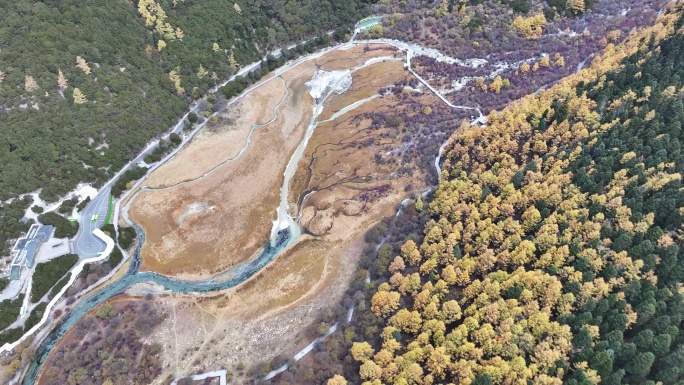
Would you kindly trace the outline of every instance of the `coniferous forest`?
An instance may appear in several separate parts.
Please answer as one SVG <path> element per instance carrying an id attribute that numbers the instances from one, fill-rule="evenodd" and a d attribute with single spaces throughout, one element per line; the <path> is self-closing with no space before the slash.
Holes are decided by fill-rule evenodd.
<path id="1" fill-rule="evenodd" d="M 175 0 L 105 1 L 51 1 L 37 2 L 21 0 L 3 3 L 0 19 L 0 114 L 0 162 L 0 201 L 41 188 L 41 198 L 51 201 L 71 190 L 81 181 L 98 183 L 108 179 L 152 138 L 169 129 L 185 111 L 189 102 L 235 72 L 241 65 L 259 60 L 268 52 L 281 44 L 300 41 L 337 28 L 348 28 L 369 11 L 367 1 L 359 0 L 327 1 L 179 1 Z"/>
<path id="2" fill-rule="evenodd" d="M 168 131 L 187 110 L 190 103 L 205 94 L 207 90 L 233 75 L 242 65 L 258 61 L 277 47 L 306 40 L 333 30 L 343 37 L 358 19 L 369 13 L 369 0 L 315 1 L 269 1 L 179 0 L 47 1 L 39 2 L 20 0 L 3 3 L 0 17 L 0 165 L 0 241 L 6 254 L 9 241 L 17 238 L 29 226 L 18 222 L 32 202 L 31 197 L 10 201 L 19 195 L 39 190 L 41 199 L 52 202 L 75 188 L 79 182 L 88 182 L 97 187 L 111 178 L 152 139 Z"/>
<path id="3" fill-rule="evenodd" d="M 629 37 L 624 44 L 609 47 L 591 68 L 565 79 L 551 89 L 523 99 L 490 116 L 486 127 L 464 125 L 451 137 L 440 183 L 424 215 L 417 206 L 413 221 L 425 223 L 423 232 L 369 251 L 361 266 L 371 272 L 371 284 L 364 283 L 365 270 L 361 270 L 346 301 L 357 305 L 353 321 L 323 344 L 312 363 L 300 363 L 281 380 L 307 383 L 354 384 L 674 384 L 684 384 L 684 335 L 681 331 L 684 318 L 684 260 L 682 226 L 684 222 L 683 158 L 684 72 L 680 57 L 684 51 L 684 20 L 680 9 L 663 17 L 654 27 Z M 373 247 L 384 234 L 366 239 Z"/>

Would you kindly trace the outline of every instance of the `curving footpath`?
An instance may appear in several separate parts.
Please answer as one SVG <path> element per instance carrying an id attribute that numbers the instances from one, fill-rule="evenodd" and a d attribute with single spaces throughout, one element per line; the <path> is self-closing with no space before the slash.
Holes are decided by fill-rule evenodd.
<path id="1" fill-rule="evenodd" d="M 189 376 L 194 381 L 200 381 L 205 379 L 218 377 L 220 385 L 226 385 L 227 383 L 226 375 L 228 370 L 224 369 L 220 370 Z M 173 381 L 170 385 L 177 385 L 177 383 L 180 379 Z M 186 377 L 181 377 L 181 379 L 184 378 Z"/>

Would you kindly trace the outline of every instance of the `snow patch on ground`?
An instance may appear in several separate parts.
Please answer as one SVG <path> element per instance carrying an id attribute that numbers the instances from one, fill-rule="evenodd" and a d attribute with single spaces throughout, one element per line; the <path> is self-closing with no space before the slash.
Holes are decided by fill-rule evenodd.
<path id="1" fill-rule="evenodd" d="M 347 106 L 335 113 L 328 119 L 323 122 L 332 121 L 333 121 L 342 116 L 355 109 L 359 107 L 365 103 L 374 99 L 381 96 L 379 94 L 375 94 L 371 96 L 371 97 L 360 100 L 351 104 L 351 105 Z"/>
<path id="2" fill-rule="evenodd" d="M 345 92 L 351 87 L 352 83 L 352 79 L 351 72 L 349 72 L 345 77 L 338 82 L 334 88 L 334 92 L 338 94 L 341 94 Z"/>
<path id="3" fill-rule="evenodd" d="M 354 68 L 354 70 L 366 67 L 374 64 L 383 62 L 387 60 L 396 60 L 394 57 L 390 56 L 384 56 L 382 57 L 376 57 L 368 59 L 363 65 Z"/>
<path id="4" fill-rule="evenodd" d="M 38 213 L 33 212 L 31 209 L 33 206 L 37 206 L 41 207 L 45 211 L 49 207 L 47 203 L 39 197 L 40 189 L 31 193 L 22 195 L 21 197 L 27 195 L 32 197 L 32 203 L 27 209 L 24 214 L 24 217 L 36 221 L 38 220 Z"/>
<path id="5" fill-rule="evenodd" d="M 577 36 L 577 33 L 574 31 L 568 29 L 564 30 L 557 28 L 557 32 L 554 34 L 552 35 L 559 36 L 567 36 L 572 38 L 573 37 Z"/>
<path id="6" fill-rule="evenodd" d="M 149 282 L 137 283 L 130 286 L 124 293 L 135 296 L 142 296 L 148 294 L 171 294 L 172 291 L 159 284 Z"/>
<path id="7" fill-rule="evenodd" d="M 97 189 L 88 184 L 80 184 L 74 192 L 73 195 L 78 197 L 80 202 L 81 201 L 82 201 L 89 197 L 90 198 L 92 199 L 97 195 L 98 191 Z"/>
<path id="8" fill-rule="evenodd" d="M 332 90 L 337 93 L 340 94 L 347 90 L 352 84 L 352 77 L 350 71 L 332 71 L 318 70 L 312 79 L 305 84 L 310 88 L 310 95 L 317 100 L 322 98 L 326 94 L 328 90 Z"/>
<path id="9" fill-rule="evenodd" d="M 68 238 L 57 238 L 51 237 L 47 242 L 43 243 L 36 257 L 36 263 L 42 263 L 63 255 L 69 254 L 71 250 Z"/>
<path id="10" fill-rule="evenodd" d="M 77 185 L 76 189 L 66 195 L 56 202 L 52 203 L 46 202 L 39 197 L 40 189 L 31 193 L 21 195 L 20 198 L 23 198 L 23 196 L 28 195 L 32 197 L 33 203 L 29 206 L 24 214 L 24 217 L 38 221 L 38 214 L 30 210 L 34 205 L 43 208 L 43 212 L 50 212 L 55 210 L 66 200 L 74 197 L 78 198 L 79 203 L 89 197 L 92 199 L 97 195 L 97 190 L 89 184 L 81 183 Z"/>
<path id="11" fill-rule="evenodd" d="M 0 293 L 0 302 L 9 299 L 13 299 L 17 297 L 22 291 L 25 291 L 26 285 L 29 277 L 32 273 L 31 269 L 22 268 L 20 279 L 10 281 L 6 288 Z M 6 273 L 9 274 L 9 268 Z"/>
<path id="12" fill-rule="evenodd" d="M 547 55 L 546 53 L 542 53 L 539 57 L 533 57 L 516 62 L 512 63 L 505 62 L 498 62 L 493 65 L 495 70 L 490 73 L 487 78 L 493 79 L 505 71 L 510 68 L 515 69 L 519 69 L 524 62 L 529 64 L 534 62 Z"/>
<path id="13" fill-rule="evenodd" d="M 492 79 L 510 69 L 518 70 L 523 63 L 532 63 L 538 60 L 538 57 L 534 57 L 526 59 L 517 62 L 511 63 L 504 61 L 491 64 L 493 71 L 484 77 Z M 449 94 L 454 92 L 458 92 L 464 89 L 467 85 L 467 84 L 477 79 L 475 77 L 465 76 L 451 82 L 450 88 L 437 90 L 442 94 Z M 545 52 L 541 57 L 546 56 Z"/>
<path id="14" fill-rule="evenodd" d="M 482 126 L 486 125 L 487 123 L 487 116 L 483 115 L 479 117 L 472 122 L 471 125 L 475 125 L 476 124 Z"/>

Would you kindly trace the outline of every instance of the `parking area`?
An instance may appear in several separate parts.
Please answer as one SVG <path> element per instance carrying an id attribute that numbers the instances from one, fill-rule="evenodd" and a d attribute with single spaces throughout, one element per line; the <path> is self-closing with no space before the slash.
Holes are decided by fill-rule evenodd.
<path id="1" fill-rule="evenodd" d="M 95 257 L 105 249 L 106 245 L 98 238 L 92 234 L 92 231 L 103 226 L 107 216 L 110 200 L 110 189 L 107 188 L 99 192 L 99 193 L 84 209 L 79 220 L 79 231 L 73 242 L 74 252 L 78 254 L 82 259 L 89 259 Z"/>

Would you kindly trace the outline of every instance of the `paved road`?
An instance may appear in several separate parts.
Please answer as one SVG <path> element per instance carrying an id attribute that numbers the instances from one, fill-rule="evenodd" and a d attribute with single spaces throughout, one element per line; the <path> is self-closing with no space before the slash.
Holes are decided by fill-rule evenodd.
<path id="1" fill-rule="evenodd" d="M 143 161 L 145 157 L 152 153 L 159 146 L 159 140 L 154 140 L 133 159 L 128 163 L 104 186 L 99 190 L 95 198 L 91 200 L 81 213 L 79 220 L 79 231 L 73 241 L 73 251 L 78 254 L 81 259 L 90 259 L 98 256 L 98 254 L 105 250 L 106 245 L 98 238 L 92 234 L 93 230 L 98 229 L 103 225 L 108 210 L 109 198 L 111 194 L 111 187 L 118 179 L 122 174 Z M 171 132 L 176 133 L 180 135 L 183 130 L 185 120 L 190 112 L 199 113 L 201 103 L 195 103 L 190 109 L 168 133 L 162 137 L 167 138 Z M 95 223 L 90 220 L 95 213 L 100 215 Z M 116 220 L 113 216 L 112 220 Z"/>
<path id="2" fill-rule="evenodd" d="M 154 140 L 133 159 L 128 163 L 103 187 L 99 190 L 97 195 L 84 209 L 79 220 L 79 231 L 73 242 L 74 246 L 74 251 L 79 255 L 81 259 L 88 259 L 96 257 L 98 253 L 102 252 L 105 248 L 105 244 L 92 234 L 92 230 L 102 227 L 107 212 L 109 196 L 111 193 L 111 186 L 122 174 L 142 161 L 157 148 L 160 140 Z M 190 112 L 196 113 L 200 113 L 200 107 L 207 98 L 203 98 L 201 101 L 192 105 L 190 109 L 178 122 L 174 128 L 162 137 L 167 138 L 171 132 L 181 134 L 183 130 L 185 120 Z M 213 88 L 210 92 L 216 92 L 222 86 L 235 79 L 236 77 L 245 75 L 256 70 L 261 67 L 261 60 L 248 65 L 241 69 L 232 77 Z M 181 145 L 165 157 L 165 160 L 172 156 L 191 139 L 192 134 L 184 140 Z M 277 58 L 282 57 L 282 51 L 279 49 L 271 53 Z M 91 222 L 92 215 L 100 213 L 100 217 L 96 223 Z M 293 49 L 296 45 L 290 45 L 288 49 Z M 148 169 L 148 175 L 154 168 Z M 332 31 L 327 33 L 331 35 Z"/>
<path id="3" fill-rule="evenodd" d="M 88 259 L 96 257 L 101 252 L 105 250 L 106 246 L 104 242 L 95 236 L 92 232 L 103 225 L 106 218 L 111 190 L 109 185 L 99 191 L 97 195 L 84 209 L 81 213 L 79 220 L 79 230 L 73 242 L 75 252 L 79 255 L 81 259 Z M 94 222 L 91 220 L 92 216 L 99 214 L 98 220 Z"/>

